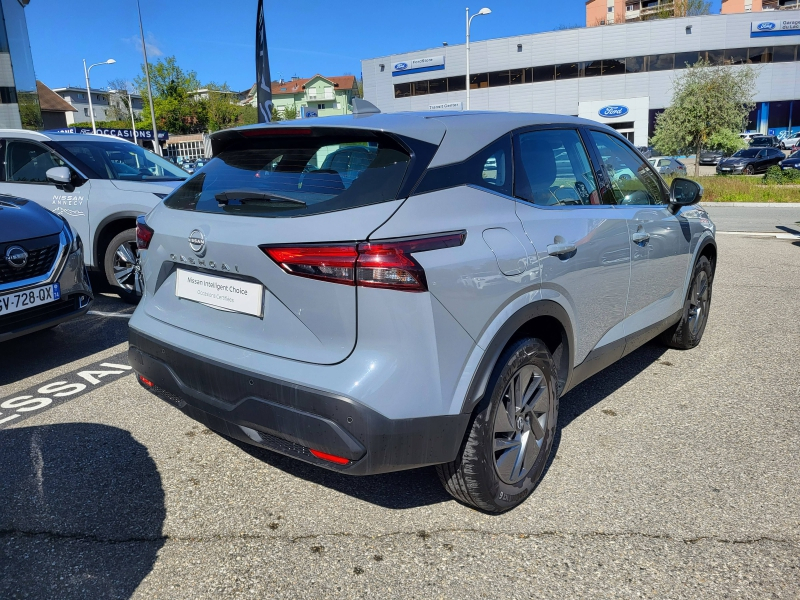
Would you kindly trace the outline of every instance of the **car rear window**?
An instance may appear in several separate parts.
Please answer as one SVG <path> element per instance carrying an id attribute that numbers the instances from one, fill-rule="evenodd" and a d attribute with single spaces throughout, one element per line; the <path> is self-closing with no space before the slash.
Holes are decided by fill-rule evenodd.
<path id="1" fill-rule="evenodd" d="M 394 139 L 380 132 L 302 130 L 298 133 L 277 129 L 260 136 L 252 129 L 254 136 L 233 141 L 198 173 L 174 191 L 165 201 L 165 205 L 173 209 L 261 217 L 281 217 L 300 216 L 362 206 L 396 199 L 410 160 L 409 153 Z"/>

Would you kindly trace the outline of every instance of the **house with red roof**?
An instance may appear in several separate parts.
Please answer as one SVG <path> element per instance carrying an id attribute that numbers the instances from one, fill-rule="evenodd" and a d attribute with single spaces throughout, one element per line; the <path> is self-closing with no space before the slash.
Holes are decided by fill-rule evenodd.
<path id="1" fill-rule="evenodd" d="M 307 79 L 294 77 L 289 80 L 273 81 L 271 85 L 273 103 L 280 116 L 295 114 L 295 118 L 314 117 L 320 117 L 351 114 L 352 99 L 358 95 L 358 87 L 356 77 L 352 75 L 326 77 L 319 74 Z M 256 86 L 254 85 L 248 94 L 245 103 L 254 105 L 256 101 Z"/>

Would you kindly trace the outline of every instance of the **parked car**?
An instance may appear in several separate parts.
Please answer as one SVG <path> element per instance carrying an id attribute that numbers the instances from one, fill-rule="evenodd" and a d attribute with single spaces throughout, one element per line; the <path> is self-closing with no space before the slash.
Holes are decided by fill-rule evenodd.
<path id="1" fill-rule="evenodd" d="M 716 165 L 725 157 L 725 153 L 720 150 L 710 150 L 706 149 L 701 151 L 699 158 L 699 165 Z"/>
<path id="2" fill-rule="evenodd" d="M 749 144 L 751 148 L 761 147 L 780 148 L 780 142 L 776 136 L 769 136 L 766 135 L 762 136 L 754 137 Z"/>
<path id="3" fill-rule="evenodd" d="M 31 201 L 0 194 L 0 342 L 52 327 L 83 314 L 89 309 L 93 296 L 83 259 L 82 244 L 80 237 L 65 220 Z"/>
<path id="4" fill-rule="evenodd" d="M 195 163 L 191 161 L 187 161 L 187 162 L 182 163 L 181 167 L 184 171 L 190 175 L 194 174 L 195 172 Z"/>
<path id="5" fill-rule="evenodd" d="M 659 154 L 653 146 L 641 146 L 637 148 L 644 157 L 649 159 Z"/>
<path id="6" fill-rule="evenodd" d="M 66 218 L 84 242 L 84 259 L 88 267 L 102 272 L 111 286 L 125 300 L 135 302 L 139 295 L 135 287 L 136 254 L 135 221 L 137 216 L 148 212 L 181 182 L 188 177 L 185 172 L 158 156 L 134 144 L 108 136 L 85 134 L 47 133 L 6 129 L 0 131 L 0 156 L 4 157 L 3 176 L 0 181 L 0 192 L 29 199 Z"/>
<path id="7" fill-rule="evenodd" d="M 762 137 L 764 134 L 759 133 L 755 132 L 743 132 L 738 135 L 743 139 L 743 140 L 749 143 L 751 140 L 757 137 Z"/>
<path id="8" fill-rule="evenodd" d="M 700 206 L 701 185 L 676 177 L 670 187 L 622 135 L 593 121 L 562 116 L 491 112 L 484 113 L 405 113 L 331 117 L 298 126 L 284 122 L 216 132 L 210 136 L 215 159 L 139 222 L 138 235 L 145 292 L 130 322 L 130 361 L 142 385 L 201 423 L 230 437 L 346 474 L 370 474 L 434 464 L 447 491 L 463 502 L 493 513 L 511 509 L 529 496 L 547 465 L 556 431 L 560 395 L 657 335 L 671 347 L 687 349 L 699 344 L 709 312 L 716 254 L 713 224 Z M 349 144 L 369 144 L 372 159 L 345 168 L 352 180 L 348 188 L 334 161 L 322 172 L 306 168 Z"/>
<path id="9" fill-rule="evenodd" d="M 792 135 L 781 140 L 779 145 L 780 149 L 784 150 L 788 150 L 800 144 L 800 135 Z"/>
<path id="10" fill-rule="evenodd" d="M 783 170 L 794 169 L 800 170 L 800 151 L 796 151 L 783 160 L 779 164 Z"/>
<path id="11" fill-rule="evenodd" d="M 658 172 L 664 177 L 671 176 L 686 176 L 687 170 L 684 164 L 676 159 L 668 157 L 655 157 L 648 160 Z"/>
<path id="12" fill-rule="evenodd" d="M 784 153 L 776 148 L 765 148 L 751 147 L 751 148 L 740 150 L 734 153 L 731 157 L 721 160 L 718 164 L 716 170 L 717 174 L 742 174 L 751 175 L 765 171 L 771 166 L 779 164 L 784 158 Z"/>

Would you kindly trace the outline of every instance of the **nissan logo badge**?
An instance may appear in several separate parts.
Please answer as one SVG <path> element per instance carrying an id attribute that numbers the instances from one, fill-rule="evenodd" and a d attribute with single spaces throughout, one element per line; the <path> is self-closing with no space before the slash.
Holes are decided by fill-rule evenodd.
<path id="1" fill-rule="evenodd" d="M 6 249 L 5 256 L 6 262 L 12 267 L 18 269 L 22 268 L 28 263 L 28 254 L 22 247 L 14 245 L 16 246 L 10 246 Z"/>
<path id="2" fill-rule="evenodd" d="M 203 233 L 199 229 L 195 229 L 189 234 L 188 241 L 191 248 L 195 253 L 200 254 L 204 251 L 205 247 L 205 238 Z"/>

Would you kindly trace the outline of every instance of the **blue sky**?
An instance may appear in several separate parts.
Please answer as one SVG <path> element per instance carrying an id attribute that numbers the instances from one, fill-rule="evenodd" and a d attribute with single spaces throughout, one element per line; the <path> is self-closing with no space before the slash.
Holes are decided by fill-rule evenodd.
<path id="1" fill-rule="evenodd" d="M 265 0 L 272 78 L 297 76 L 360 74 L 360 59 L 437 46 L 444 42 L 463 43 L 465 1 L 439 0 L 374 0 L 366 2 L 307 0 L 299 2 Z M 32 0 L 26 10 L 36 77 L 49 86 L 84 85 L 82 59 L 94 64 L 113 57 L 118 63 L 92 69 L 92 87 L 101 87 L 114 78 L 132 79 L 139 73 L 142 57 L 135 1 L 125 0 Z M 201 82 L 228 83 L 235 91 L 249 88 L 255 80 L 254 52 L 256 0 L 140 0 L 150 60 L 174 54 L 182 68 L 196 71 Z M 543 0 L 481 0 L 487 3 L 471 5 L 471 13 L 487 5 L 494 13 L 473 20 L 472 39 L 477 40 L 550 30 L 565 25 L 583 25 L 585 20 L 585 0 L 561 0 L 554 3 Z M 715 12 L 719 12 L 719 0 L 714 0 Z"/>

